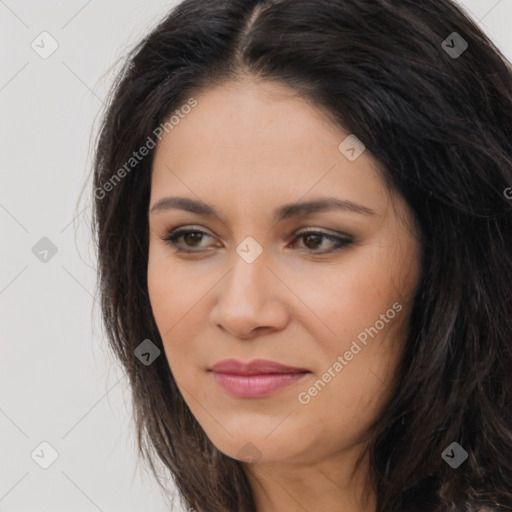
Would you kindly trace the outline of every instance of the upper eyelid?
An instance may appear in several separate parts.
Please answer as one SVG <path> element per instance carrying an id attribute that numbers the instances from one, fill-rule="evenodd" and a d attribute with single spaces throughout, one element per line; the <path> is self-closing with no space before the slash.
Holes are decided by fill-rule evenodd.
<path id="1" fill-rule="evenodd" d="M 344 233 L 332 233 L 321 228 L 311 227 L 299 229 L 293 232 L 291 236 L 293 242 L 309 234 L 318 234 L 325 237 L 332 244 L 342 244 L 340 247 L 354 243 L 355 239 L 354 236 Z M 176 248 L 180 244 L 176 241 L 185 234 L 198 232 L 211 238 L 216 238 L 215 236 L 208 233 L 204 229 L 192 226 L 181 226 L 170 230 L 163 236 L 158 237 L 166 243 Z M 200 252 L 200 250 L 194 250 L 194 248 L 178 249 L 187 252 Z M 317 252 L 321 254 L 322 250 Z M 323 251 L 327 253 L 331 251 Z M 173 237 L 175 240 L 171 240 Z"/>
<path id="2" fill-rule="evenodd" d="M 354 237 L 347 233 L 341 233 L 333 232 L 324 228 L 310 227 L 305 227 L 294 231 L 290 236 L 294 236 L 295 237 L 310 233 L 315 234 L 321 234 L 335 237 L 344 238 L 348 238 L 352 239 Z M 180 226 L 169 230 L 165 233 L 164 237 L 168 237 L 177 234 L 181 234 L 189 232 L 199 232 L 207 235 L 211 237 L 215 238 L 215 235 L 211 235 L 205 228 L 193 225 L 189 226 Z"/>

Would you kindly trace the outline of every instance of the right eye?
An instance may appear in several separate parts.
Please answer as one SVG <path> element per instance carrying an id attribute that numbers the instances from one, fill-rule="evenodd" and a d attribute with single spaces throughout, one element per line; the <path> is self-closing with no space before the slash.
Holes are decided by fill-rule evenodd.
<path id="1" fill-rule="evenodd" d="M 160 238 L 171 246 L 171 247 L 180 252 L 199 252 L 194 250 L 190 250 L 189 248 L 200 247 L 199 243 L 203 240 L 204 236 L 212 238 L 208 234 L 203 231 L 194 229 L 185 229 L 181 228 L 172 231 L 163 237 Z M 179 242 L 181 238 L 187 244 L 184 249 Z"/>

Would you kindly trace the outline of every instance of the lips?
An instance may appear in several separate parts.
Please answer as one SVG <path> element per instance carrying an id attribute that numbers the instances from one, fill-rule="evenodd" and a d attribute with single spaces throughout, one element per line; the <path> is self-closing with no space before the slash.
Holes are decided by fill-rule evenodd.
<path id="1" fill-rule="evenodd" d="M 247 375 L 270 374 L 281 374 L 302 373 L 309 372 L 309 370 L 302 368 L 284 365 L 273 361 L 262 359 L 256 359 L 247 363 L 246 363 L 232 359 L 228 359 L 219 362 L 212 366 L 209 370 L 218 373 L 224 373 L 236 375 Z"/>
<path id="2" fill-rule="evenodd" d="M 209 369 L 218 384 L 231 395 L 238 398 L 261 398 L 266 397 L 280 390 L 290 386 L 302 380 L 310 371 L 306 369 L 284 365 L 273 361 L 259 359 L 246 363 L 230 359 L 219 362 Z"/>

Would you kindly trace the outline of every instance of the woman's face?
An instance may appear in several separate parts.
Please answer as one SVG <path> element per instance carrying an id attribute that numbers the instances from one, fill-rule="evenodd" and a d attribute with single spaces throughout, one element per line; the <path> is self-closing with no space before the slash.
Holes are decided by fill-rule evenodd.
<path id="1" fill-rule="evenodd" d="M 420 270 L 420 247 L 405 223 L 414 223 L 409 210 L 399 197 L 393 203 L 370 154 L 351 151 L 350 139 L 339 147 L 348 135 L 328 122 L 319 109 L 294 96 L 284 86 L 249 83 L 221 85 L 195 97 L 198 105 L 166 134 L 156 148 L 151 186 L 148 284 L 152 308 L 172 373 L 190 410 L 213 443 L 229 457 L 256 462 L 313 462 L 343 453 L 361 441 L 361 436 L 384 406 L 392 392 Z M 212 373 L 212 366 L 228 358 L 245 363 L 261 358 L 308 372 L 267 375 L 274 369 L 260 369 L 260 377 Z M 170 242 L 162 240 L 179 227 L 191 232 Z M 196 211 L 189 210 L 167 198 L 184 198 Z M 337 206 L 310 206 L 326 199 L 337 200 Z M 207 203 L 216 213 L 204 212 Z"/>

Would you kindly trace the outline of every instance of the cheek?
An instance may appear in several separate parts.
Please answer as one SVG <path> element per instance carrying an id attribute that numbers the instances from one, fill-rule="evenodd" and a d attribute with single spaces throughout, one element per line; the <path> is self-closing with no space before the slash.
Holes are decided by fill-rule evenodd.
<path id="1" fill-rule="evenodd" d="M 308 280 L 297 280 L 293 288 L 296 294 L 321 321 L 319 325 L 320 329 L 316 334 L 327 340 L 331 351 L 343 350 L 347 341 L 366 328 L 372 326 L 395 302 L 400 301 L 400 292 L 395 285 L 395 278 L 389 271 L 394 269 L 382 251 L 374 251 L 375 255 L 365 254 L 361 251 L 336 266 L 320 268 L 308 272 L 309 276 Z M 314 322 L 310 321 L 308 329 L 312 328 Z"/>
<path id="2" fill-rule="evenodd" d="M 160 332 L 162 335 L 165 328 L 170 328 L 170 319 L 168 314 L 174 311 L 175 294 L 169 293 L 173 286 L 171 279 L 171 275 L 163 258 L 158 258 L 154 251 L 150 248 L 147 274 L 148 290 L 149 297 L 154 317 Z"/>
<path id="3" fill-rule="evenodd" d="M 322 389 L 311 408 L 320 416 L 329 416 L 327 403 L 338 403 L 365 422 L 378 409 L 392 388 L 405 339 L 409 309 L 405 296 L 410 292 L 408 288 L 411 283 L 404 280 L 402 274 L 405 267 L 392 251 L 384 251 L 382 247 L 376 247 L 374 251 L 364 254 L 360 252 L 351 259 L 347 258 L 343 264 L 326 272 L 324 276 L 318 275 L 318 286 L 311 286 L 311 281 L 298 288 L 297 292 L 323 322 L 313 322 L 321 327 L 312 333 L 317 341 L 315 350 L 322 362 L 317 369 L 316 380 L 325 374 L 326 387 L 319 383 L 317 387 Z M 402 280 L 402 289 L 395 285 Z M 339 355 L 345 360 L 340 364 Z M 313 321 L 308 328 L 312 332 Z"/>
<path id="4" fill-rule="evenodd" d="M 347 440 L 366 430 L 391 395 L 396 375 L 396 368 L 400 358 L 405 338 L 404 322 L 407 313 L 405 307 L 400 302 L 394 287 L 377 288 L 369 285 L 377 284 L 375 276 L 367 273 L 362 277 L 345 276 L 317 296 L 316 311 L 323 311 L 322 319 L 336 335 L 318 334 L 315 351 L 321 361 L 313 378 L 300 389 L 304 410 L 314 423 L 325 422 L 333 436 L 342 431 L 346 432 Z M 330 300 L 325 303 L 324 294 L 329 295 Z"/>
<path id="5" fill-rule="evenodd" d="M 187 284 L 180 271 L 170 266 L 169 261 L 169 256 L 161 253 L 164 251 L 150 249 L 147 276 L 149 297 L 154 317 L 165 347 L 168 339 L 175 339 L 176 332 L 179 332 L 183 319 L 180 323 L 181 318 L 186 319 L 186 312 L 192 307 L 188 305 L 193 299 L 193 287 Z"/>
<path id="6" fill-rule="evenodd" d="M 206 308 L 208 308 L 207 294 L 215 282 L 214 276 L 198 276 L 198 271 L 192 270 L 192 264 L 186 267 L 175 261 L 171 264 L 169 254 L 164 251 L 150 252 L 147 277 L 149 297 L 153 314 L 164 348 L 168 361 L 174 372 L 180 373 L 180 368 L 194 360 L 200 359 L 199 348 L 194 341 L 201 338 L 201 332 L 204 328 L 208 315 Z"/>

